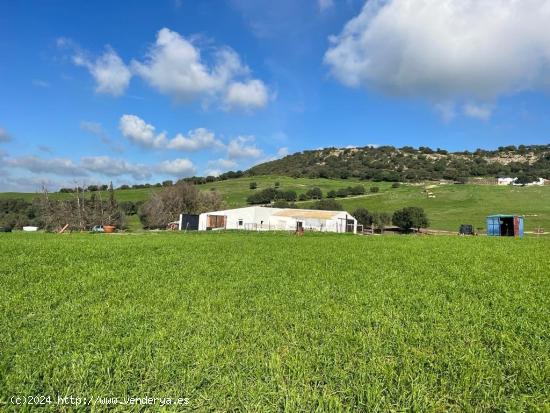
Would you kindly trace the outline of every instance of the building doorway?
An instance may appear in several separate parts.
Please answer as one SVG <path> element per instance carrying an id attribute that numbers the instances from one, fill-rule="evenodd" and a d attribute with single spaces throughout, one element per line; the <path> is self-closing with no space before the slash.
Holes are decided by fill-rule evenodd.
<path id="1" fill-rule="evenodd" d="M 225 228 L 226 226 L 226 216 L 218 215 L 208 215 L 207 218 L 207 229 L 214 229 Z"/>

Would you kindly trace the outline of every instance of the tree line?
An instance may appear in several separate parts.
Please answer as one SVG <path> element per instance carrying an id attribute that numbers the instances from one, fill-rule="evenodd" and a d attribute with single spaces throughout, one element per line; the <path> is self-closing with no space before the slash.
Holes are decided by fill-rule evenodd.
<path id="1" fill-rule="evenodd" d="M 427 180 L 439 180 L 443 179 L 464 182 L 470 177 L 501 176 L 532 176 L 550 179 L 550 145 L 520 145 L 519 147 L 511 146 L 501 147 L 494 151 L 478 149 L 472 152 L 466 151 L 450 153 L 439 148 L 434 150 L 427 147 L 414 148 L 409 146 L 398 148 L 391 146 L 352 148 L 329 148 L 301 152 L 276 160 L 255 166 L 245 173 L 249 175 L 281 175 L 299 178 L 318 178 L 341 179 L 351 178 L 376 181 L 403 182 L 415 182 Z"/>
<path id="2" fill-rule="evenodd" d="M 424 210 L 419 207 L 406 207 L 396 211 L 392 214 L 385 212 L 373 212 L 369 211 L 365 208 L 359 208 L 351 213 L 364 228 L 370 228 L 372 231 L 377 230 L 383 233 L 385 229 L 390 223 L 404 231 L 408 232 L 415 228 L 418 232 L 422 228 L 427 228 L 429 225 L 429 220 Z"/>
<path id="3" fill-rule="evenodd" d="M 318 187 L 314 187 L 299 195 L 294 190 L 281 190 L 277 189 L 278 185 L 276 183 L 275 187 L 266 188 L 248 196 L 246 200 L 248 204 L 256 205 L 263 204 L 267 204 L 280 201 L 293 202 L 298 201 L 319 200 L 325 198 L 345 198 L 349 196 L 355 196 L 364 195 L 367 191 L 364 185 L 351 186 L 340 188 L 336 190 L 329 190 L 326 194 Z M 369 193 L 375 193 L 379 192 L 380 188 L 376 186 L 369 187 Z M 250 182 L 250 188 L 254 190 L 258 187 L 255 182 Z M 391 186 L 396 189 L 400 184 Z"/>

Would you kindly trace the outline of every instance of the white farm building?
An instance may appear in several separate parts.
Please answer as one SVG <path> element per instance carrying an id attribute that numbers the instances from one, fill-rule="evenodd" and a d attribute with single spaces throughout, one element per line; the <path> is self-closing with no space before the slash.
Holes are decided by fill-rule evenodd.
<path id="1" fill-rule="evenodd" d="M 333 211 L 298 209 L 286 209 L 255 206 L 210 212 L 199 214 L 198 230 L 233 229 L 267 231 L 272 230 L 293 231 L 302 229 L 315 231 L 345 233 L 343 232 L 356 233 L 357 229 L 357 220 L 346 211 Z"/>

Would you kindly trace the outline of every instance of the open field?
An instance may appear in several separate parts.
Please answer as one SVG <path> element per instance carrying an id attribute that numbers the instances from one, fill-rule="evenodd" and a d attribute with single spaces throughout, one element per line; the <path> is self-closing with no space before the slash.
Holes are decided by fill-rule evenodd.
<path id="1" fill-rule="evenodd" d="M 192 411 L 406 411 L 548 411 L 550 407 L 550 272 L 550 239 L 508 239 L 404 236 L 378 237 L 314 234 L 297 237 L 283 233 L 221 233 L 118 235 L 0 233 L 0 410 L 17 410 L 8 400 L 12 395 L 70 395 L 84 397 L 153 396 L 188 397 Z M 47 410 L 58 411 L 63 408 L 51 404 Z M 128 411 L 130 406 L 120 406 L 114 411 Z"/>
<path id="2" fill-rule="evenodd" d="M 429 190 L 434 194 L 436 198 L 429 198 L 423 193 L 424 187 L 404 185 L 399 188 L 385 191 L 362 198 L 343 199 L 339 201 L 350 212 L 359 207 L 364 207 L 372 211 L 387 212 L 392 212 L 405 206 L 418 206 L 424 208 L 430 220 L 430 228 L 458 231 L 460 224 L 472 224 L 476 228 L 485 228 L 485 220 L 486 216 L 497 213 L 504 213 L 525 215 L 525 231 L 532 231 L 540 226 L 546 231 L 550 230 L 550 186 L 538 187 L 519 187 L 476 185 L 440 185 Z"/>
<path id="3" fill-rule="evenodd" d="M 316 186 L 320 187 L 325 195 L 328 191 L 361 184 L 367 188 L 367 195 L 351 198 L 336 198 L 350 212 L 359 207 L 364 207 L 372 211 L 391 213 L 406 206 L 419 206 L 425 209 L 430 220 L 432 228 L 445 230 L 456 231 L 462 223 L 472 224 L 477 228 L 484 228 L 486 215 L 498 213 L 511 213 L 525 215 L 525 227 L 528 232 L 540 227 L 547 231 L 550 231 L 550 186 L 538 187 L 522 187 L 478 185 L 402 185 L 398 188 L 391 188 L 391 182 L 369 182 L 365 181 L 295 178 L 275 176 L 256 176 L 209 183 L 198 187 L 206 191 L 214 189 L 221 193 L 229 207 L 237 207 L 246 205 L 246 198 L 255 192 L 274 185 L 278 181 L 282 190 L 294 190 L 299 195 Z M 120 190 L 115 192 L 118 201 L 134 201 L 145 200 L 159 188 Z M 37 194 L 0 193 L 0 198 L 22 198 L 30 200 Z M 428 186 L 436 198 L 428 198 L 423 190 Z M 70 198 L 72 194 L 52 194 L 52 198 Z M 380 187 L 380 192 L 375 194 L 368 193 L 371 186 Z M 255 190 L 249 190 L 249 182 L 256 182 L 259 187 Z M 306 208 L 309 203 L 298 203 Z"/>

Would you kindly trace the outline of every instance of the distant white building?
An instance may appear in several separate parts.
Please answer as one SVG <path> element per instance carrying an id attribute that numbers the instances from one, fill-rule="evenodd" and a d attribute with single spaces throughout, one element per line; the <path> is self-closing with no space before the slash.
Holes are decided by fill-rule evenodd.
<path id="1" fill-rule="evenodd" d="M 537 178 L 539 179 L 530 183 L 524 184 L 522 184 L 516 183 L 517 177 L 515 178 L 508 177 L 505 177 L 501 178 L 497 178 L 497 181 L 498 185 L 505 185 L 526 186 L 544 186 L 546 180 L 543 178 Z"/>
<path id="2" fill-rule="evenodd" d="M 545 184 L 545 179 L 543 178 L 539 178 L 538 180 L 525 184 L 525 186 L 544 186 Z M 514 182 L 513 185 L 521 185 L 523 184 L 518 184 Z"/>
<path id="3" fill-rule="evenodd" d="M 497 184 L 500 185 L 510 185 L 514 183 L 517 178 L 505 177 L 501 177 L 497 178 Z"/>
<path id="4" fill-rule="evenodd" d="M 346 211 L 328 211 L 318 210 L 275 208 L 255 206 L 241 208 L 209 212 L 199 215 L 198 231 L 222 229 L 267 231 L 272 230 L 292 231 L 301 229 L 324 232 L 348 233 L 357 233 L 357 220 Z"/>

